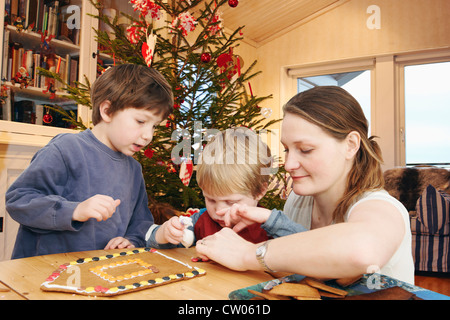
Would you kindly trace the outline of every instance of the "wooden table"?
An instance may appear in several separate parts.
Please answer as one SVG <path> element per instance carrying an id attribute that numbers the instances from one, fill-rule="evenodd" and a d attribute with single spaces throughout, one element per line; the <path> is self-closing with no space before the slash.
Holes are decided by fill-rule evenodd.
<path id="1" fill-rule="evenodd" d="M 207 275 L 191 279 L 136 292 L 105 298 L 53 292 L 45 292 L 40 289 L 41 284 L 59 265 L 82 258 L 105 255 L 111 253 L 124 251 L 124 249 L 108 250 L 101 250 L 48 255 L 0 262 L 0 299 L 51 300 L 96 299 L 126 299 L 139 300 L 143 299 L 182 300 L 191 299 L 195 300 L 206 299 L 221 300 L 228 299 L 228 294 L 232 291 L 273 279 L 272 275 L 262 272 L 239 272 L 231 270 L 213 262 L 192 262 L 191 258 L 196 256 L 195 248 L 179 248 L 159 251 L 181 261 L 205 270 Z"/>

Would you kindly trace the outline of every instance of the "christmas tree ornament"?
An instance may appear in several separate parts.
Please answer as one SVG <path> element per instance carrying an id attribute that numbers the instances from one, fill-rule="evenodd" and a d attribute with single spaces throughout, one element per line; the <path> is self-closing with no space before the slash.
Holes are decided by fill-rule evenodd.
<path id="1" fill-rule="evenodd" d="M 267 119 L 269 119 L 271 117 L 272 113 L 273 112 L 271 108 L 268 108 L 264 107 L 263 109 L 262 107 L 260 112 L 263 117 Z"/>
<path id="2" fill-rule="evenodd" d="M 211 21 L 207 21 L 207 24 L 209 24 L 209 27 L 207 28 L 208 32 L 209 32 L 209 36 L 216 35 L 221 35 L 221 33 L 223 29 L 223 24 L 222 13 L 219 9 L 210 20 Z M 205 35 L 205 39 L 209 38 L 208 37 L 208 35 Z"/>
<path id="3" fill-rule="evenodd" d="M 228 0 L 228 2 L 229 6 L 233 8 L 237 7 L 237 6 L 239 3 L 239 1 L 237 0 Z"/>
<path id="4" fill-rule="evenodd" d="M 161 16 L 161 7 L 150 0 L 130 0 L 130 2 L 133 6 L 134 10 L 135 11 L 139 10 L 141 13 L 141 17 L 146 17 L 149 13 L 151 17 L 153 19 L 159 19 Z"/>
<path id="5" fill-rule="evenodd" d="M 201 61 L 204 63 L 209 63 L 211 60 L 211 54 L 209 53 L 202 53 L 201 56 Z"/>
<path id="6" fill-rule="evenodd" d="M 189 13 L 187 12 L 182 12 L 173 20 L 171 24 L 171 28 L 169 31 L 170 33 L 174 33 L 177 29 L 181 31 L 183 35 L 183 36 L 187 36 L 189 32 L 190 32 L 194 31 L 197 23 L 196 19 Z"/>
<path id="7" fill-rule="evenodd" d="M 50 44 L 51 40 L 56 36 L 54 35 L 48 35 L 48 31 L 43 32 L 39 30 L 38 33 L 41 34 L 41 40 L 40 44 L 41 54 L 48 54 L 52 52 L 53 52 L 53 48 L 50 47 Z"/>
<path id="8" fill-rule="evenodd" d="M 154 150 L 153 150 L 149 148 L 148 148 L 144 151 L 144 155 L 148 158 L 150 159 L 152 158 L 154 154 Z"/>
<path id="9" fill-rule="evenodd" d="M 126 34 L 127 38 L 130 43 L 135 44 L 139 43 L 140 39 L 146 34 L 146 28 L 143 24 L 139 22 L 140 23 L 134 23 L 126 29 Z"/>
<path id="10" fill-rule="evenodd" d="M 193 163 L 191 159 L 185 159 L 181 164 L 180 169 L 179 176 L 182 182 L 185 186 L 188 186 L 190 181 L 193 174 Z"/>
<path id="11" fill-rule="evenodd" d="M 189 208 L 185 211 L 187 212 L 183 215 L 189 217 L 196 213 L 199 213 L 200 211 L 200 209 L 198 208 Z"/>
<path id="12" fill-rule="evenodd" d="M 227 78 L 230 80 L 235 74 L 239 73 L 239 75 L 244 62 L 242 58 L 241 57 L 237 55 L 233 55 L 233 54 L 231 49 L 229 53 L 224 53 L 219 56 L 216 61 L 217 64 L 221 73 L 226 73 Z"/>
<path id="13" fill-rule="evenodd" d="M 152 63 L 154 56 L 154 51 L 156 44 L 157 40 L 157 36 L 153 34 L 153 32 L 146 38 L 146 42 L 143 43 L 142 48 L 142 54 L 148 67 L 150 67 Z"/>
<path id="14" fill-rule="evenodd" d="M 43 117 L 43 122 L 47 124 L 48 124 L 52 123 L 53 119 L 54 118 L 50 115 L 50 111 L 47 107 L 46 109 L 46 113 Z"/>
<path id="15" fill-rule="evenodd" d="M 172 163 L 168 163 L 167 165 L 167 169 L 166 167 L 168 173 L 175 173 L 176 171 L 176 170 L 173 164 Z"/>

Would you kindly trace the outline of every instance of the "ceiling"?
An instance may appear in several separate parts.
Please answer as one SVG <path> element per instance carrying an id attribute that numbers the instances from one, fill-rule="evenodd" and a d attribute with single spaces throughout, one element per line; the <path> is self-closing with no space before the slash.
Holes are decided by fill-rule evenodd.
<path id="1" fill-rule="evenodd" d="M 333 9 L 347 0 L 239 0 L 238 5 L 233 8 L 227 5 L 221 7 L 223 21 L 225 28 L 233 31 L 242 26 L 246 26 L 243 30 L 244 38 L 251 44 L 255 46 L 260 46 L 278 36 L 287 32 L 301 24 L 327 11 Z"/>

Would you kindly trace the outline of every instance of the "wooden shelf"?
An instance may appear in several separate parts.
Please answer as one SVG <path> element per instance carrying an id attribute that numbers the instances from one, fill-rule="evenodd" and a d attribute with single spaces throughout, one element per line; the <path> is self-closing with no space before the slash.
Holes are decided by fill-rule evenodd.
<path id="1" fill-rule="evenodd" d="M 22 43 L 26 47 L 31 49 L 40 47 L 41 41 L 41 34 L 27 30 L 25 30 L 18 32 L 16 26 L 7 25 L 6 29 L 10 31 L 10 40 L 14 42 Z M 64 55 L 68 54 L 73 57 L 79 56 L 80 50 L 79 46 L 67 41 L 60 40 L 53 38 L 49 44 L 55 48 L 59 55 Z"/>
<path id="2" fill-rule="evenodd" d="M 74 133 L 78 132 L 77 130 L 55 127 L 10 121 L 0 120 L 0 144 L 44 147 L 55 135 L 61 133 Z"/>

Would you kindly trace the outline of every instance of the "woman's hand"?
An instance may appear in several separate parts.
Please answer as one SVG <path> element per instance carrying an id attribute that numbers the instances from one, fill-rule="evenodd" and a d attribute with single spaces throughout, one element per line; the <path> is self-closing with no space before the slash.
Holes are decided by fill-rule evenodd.
<path id="1" fill-rule="evenodd" d="M 234 221 L 238 221 L 233 228 L 234 232 L 238 232 L 250 225 L 256 223 L 262 223 L 266 222 L 272 212 L 270 210 L 258 207 L 251 207 L 247 205 L 243 204 L 233 204 L 231 207 L 220 210 L 216 212 L 216 214 L 223 217 L 226 226 L 230 227 Z"/>
<path id="2" fill-rule="evenodd" d="M 239 271 L 254 270 L 260 269 L 259 265 L 256 259 L 256 245 L 243 239 L 232 230 L 228 228 L 223 228 L 218 232 L 201 240 L 197 241 L 196 248 L 197 252 L 202 259 L 210 259 L 231 269 Z"/>

